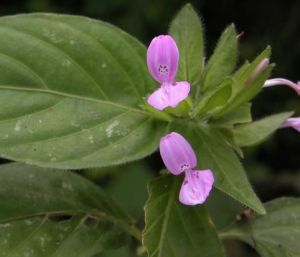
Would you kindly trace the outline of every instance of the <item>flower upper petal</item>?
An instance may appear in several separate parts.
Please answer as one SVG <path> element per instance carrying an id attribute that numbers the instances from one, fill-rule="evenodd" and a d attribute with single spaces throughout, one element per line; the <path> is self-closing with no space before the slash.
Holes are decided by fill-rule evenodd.
<path id="1" fill-rule="evenodd" d="M 147 61 L 148 69 L 153 78 L 157 81 L 161 83 L 168 82 L 172 82 L 176 75 L 178 66 L 179 52 L 175 40 L 171 36 L 167 35 L 161 35 L 154 38 L 151 42 L 148 48 L 147 53 Z"/>
<path id="2" fill-rule="evenodd" d="M 212 188 L 214 181 L 214 177 L 211 171 L 212 170 L 188 170 L 187 172 L 186 170 L 185 178 L 181 187 L 179 197 L 180 202 L 186 205 L 193 205 L 202 204 L 207 198 Z"/>
<path id="3" fill-rule="evenodd" d="M 161 138 L 160 143 L 160 153 L 164 163 L 168 170 L 175 175 L 178 175 L 186 170 L 194 168 L 197 164 L 196 156 L 191 146 L 184 137 L 179 134 L 175 132 L 173 132 Z"/>

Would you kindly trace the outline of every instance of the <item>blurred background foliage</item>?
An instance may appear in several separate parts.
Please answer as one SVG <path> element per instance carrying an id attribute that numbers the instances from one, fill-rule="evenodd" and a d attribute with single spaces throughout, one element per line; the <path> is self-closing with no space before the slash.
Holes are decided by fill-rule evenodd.
<path id="1" fill-rule="evenodd" d="M 205 27 L 207 56 L 211 53 L 222 30 L 233 21 L 236 25 L 238 32 L 243 33 L 240 39 L 240 61 L 253 58 L 269 43 L 272 47 L 272 62 L 276 63 L 272 77 L 283 77 L 295 81 L 300 80 L 300 1 L 296 0 L 285 1 L 281 0 L 243 0 L 191 0 L 190 2 L 201 16 Z M 87 16 L 109 22 L 121 28 L 137 38 L 147 45 L 154 36 L 166 33 L 169 23 L 176 13 L 187 1 L 177 0 L 37 0 L 0 0 L 0 16 L 20 13 L 45 12 L 66 13 Z M 300 134 L 292 129 L 282 129 L 261 145 L 245 149 L 245 156 L 244 163 L 249 176 L 260 198 L 265 201 L 281 196 L 299 196 L 300 188 L 300 157 Z M 158 154 L 154 154 L 142 162 L 103 170 L 93 170 L 85 171 L 85 175 L 91 179 L 105 186 L 118 201 L 136 218 L 138 223 L 143 223 L 143 210 L 141 206 L 147 200 L 146 181 L 163 167 Z M 296 116 L 300 116 L 300 99 L 291 89 L 284 87 L 264 89 L 254 101 L 252 111 L 253 117 L 257 119 L 276 112 L 294 110 Z M 107 256 L 131 256 L 122 249 L 118 252 L 112 253 Z M 240 256 L 235 253 L 239 247 L 234 244 L 234 250 L 231 256 Z M 216 193 L 215 198 L 221 197 L 218 201 L 225 196 L 220 196 Z M 214 208 L 213 203 L 210 208 Z"/>

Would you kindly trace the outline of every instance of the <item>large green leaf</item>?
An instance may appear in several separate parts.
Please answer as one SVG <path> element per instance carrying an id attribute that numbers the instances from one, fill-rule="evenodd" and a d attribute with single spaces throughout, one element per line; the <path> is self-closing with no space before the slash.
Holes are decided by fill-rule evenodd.
<path id="1" fill-rule="evenodd" d="M 154 120 L 150 113 L 142 110 L 138 106 L 143 103 L 143 99 L 155 86 L 147 71 L 145 63 L 145 48 L 137 41 L 122 31 L 108 24 L 83 17 L 46 14 L 30 14 L 4 17 L 0 18 L 0 151 L 2 157 L 31 163 L 43 166 L 62 168 L 79 168 L 95 166 L 104 166 L 125 162 L 146 156 L 156 149 L 158 141 L 166 125 Z"/>
<path id="2" fill-rule="evenodd" d="M 226 28 L 221 36 L 212 56 L 210 58 L 205 68 L 203 76 L 202 83 L 203 84 L 201 89 L 204 91 L 208 90 L 212 90 L 218 86 L 227 76 L 229 76 L 235 67 L 237 59 L 238 46 L 237 45 L 237 36 L 235 30 L 234 25 L 231 25 L 227 28 Z"/>
<path id="3" fill-rule="evenodd" d="M 205 169 L 211 169 L 215 176 L 215 187 L 229 195 L 259 213 L 265 213 L 264 208 L 260 201 L 257 197 L 250 184 L 243 168 L 238 158 L 234 152 L 230 143 L 224 135 L 222 130 L 216 128 L 192 124 L 194 123 L 187 123 L 183 124 L 176 124 L 173 129 L 180 132 L 192 145 L 198 157 L 198 168 Z"/>
<path id="4" fill-rule="evenodd" d="M 236 222 L 220 233 L 223 239 L 239 239 L 249 244 L 253 247 L 264 257 L 296 257 L 300 256 L 300 247 L 299 243 L 300 233 L 300 198 L 280 198 L 267 203 L 265 205 L 268 214 L 263 216 L 259 215 L 254 215 L 244 219 L 244 220 Z"/>
<path id="5" fill-rule="evenodd" d="M 181 204 L 178 199 L 180 185 L 182 178 L 170 175 L 166 175 L 161 177 L 153 179 L 149 185 L 149 189 L 150 197 L 145 207 L 146 225 L 143 235 L 143 245 L 147 248 L 149 256 L 154 257 L 180 257 L 184 256 L 195 257 L 206 257 L 210 256 L 219 257 L 224 256 L 223 250 L 219 240 L 214 226 L 209 218 L 204 206 L 186 206 Z"/>
<path id="6" fill-rule="evenodd" d="M 280 127 L 286 119 L 292 115 L 292 112 L 284 112 L 286 113 L 275 114 L 251 123 L 238 126 L 237 125 L 234 129 L 234 135 L 236 143 L 240 146 L 249 146 L 257 144 L 263 141 Z"/>
<path id="7" fill-rule="evenodd" d="M 195 11 L 191 5 L 187 3 L 181 10 L 177 15 L 172 22 L 170 26 L 169 33 L 173 36 L 176 41 L 177 45 L 179 49 L 180 56 L 179 61 L 179 68 L 176 79 L 179 81 L 183 80 L 188 81 L 193 85 L 192 92 L 194 92 L 195 88 L 195 84 L 199 81 L 203 66 L 203 54 L 204 50 L 203 33 L 203 28 L 200 19 Z"/>
<path id="8" fill-rule="evenodd" d="M 107 195 L 97 186 L 80 176 L 70 172 L 50 170 L 21 164 L 9 164 L 0 166 L 0 250 L 0 256 L 7 257 L 7 256 L 16 257 L 29 256 L 33 257 L 56 256 L 64 257 L 69 256 L 88 257 L 107 249 L 115 248 L 123 244 L 127 233 L 132 233 L 131 219 L 117 207 Z"/>

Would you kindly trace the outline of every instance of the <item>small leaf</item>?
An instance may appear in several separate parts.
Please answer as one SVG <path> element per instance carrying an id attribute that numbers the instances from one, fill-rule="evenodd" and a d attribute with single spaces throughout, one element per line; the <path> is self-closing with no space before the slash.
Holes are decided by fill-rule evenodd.
<path id="1" fill-rule="evenodd" d="M 165 132 L 167 122 L 157 121 L 152 114 L 139 108 L 144 103 L 144 99 L 155 86 L 146 68 L 146 49 L 136 40 L 124 32 L 106 23 L 87 18 L 76 16 L 45 14 L 31 14 L 0 17 L 0 136 L 0 153 L 1 157 L 48 167 L 77 169 L 81 168 L 109 166 L 141 158 L 156 150 L 159 139 Z"/>
<path id="2" fill-rule="evenodd" d="M 293 114 L 292 112 L 284 112 L 286 113 L 275 114 L 251 123 L 238 126 L 237 125 L 234 129 L 234 136 L 236 141 L 238 145 L 243 147 L 247 146 L 251 146 L 257 144 L 261 142 L 271 135 L 274 132 L 282 125 L 285 120 Z"/>
<path id="3" fill-rule="evenodd" d="M 216 87 L 228 76 L 229 76 L 235 67 L 237 59 L 238 46 L 237 45 L 237 37 L 234 25 L 231 25 L 227 28 L 226 28 L 221 36 L 212 56 L 210 58 L 205 68 L 202 81 L 203 88 L 201 90 L 203 91 L 212 90 Z"/>
<path id="4" fill-rule="evenodd" d="M 252 98 L 258 94 L 268 77 L 269 77 L 272 67 L 268 66 L 270 67 L 267 68 L 258 75 L 253 81 L 246 85 L 230 100 L 228 102 L 220 111 L 216 113 L 215 118 L 218 118 L 229 112 L 233 111 L 242 104 L 247 102 L 252 99 Z"/>
<path id="5" fill-rule="evenodd" d="M 181 204 L 178 199 L 180 184 L 182 180 L 180 177 L 167 175 L 153 179 L 148 186 L 150 197 L 145 207 L 146 225 L 143 235 L 143 245 L 147 248 L 149 256 L 154 257 L 180 257 L 184 256 L 195 257 L 207 257 L 211 256 L 218 257 L 223 257 L 224 253 L 220 242 L 217 236 L 216 231 L 203 205 L 193 206 L 186 206 Z"/>
<path id="6" fill-rule="evenodd" d="M 236 83 L 234 83 L 234 90 L 237 91 L 238 91 L 245 86 L 246 83 L 249 83 L 249 78 L 250 80 L 251 76 L 257 67 L 261 62 L 263 59 L 268 58 L 269 58 L 271 54 L 271 49 L 269 45 L 265 50 L 256 57 L 250 64 L 247 62 L 243 65 L 241 66 L 239 70 L 236 71 L 233 78 L 234 79 Z"/>
<path id="7" fill-rule="evenodd" d="M 14 257 L 27 255 L 35 257 L 66 256 L 91 257 L 105 249 L 111 249 L 119 247 L 126 242 L 127 234 L 133 232 L 131 220 L 99 187 L 80 176 L 70 172 L 44 169 L 26 165 L 14 163 L 0 166 L 0 200 L 1 204 L 0 221 L 0 257 L 10 256 Z"/>
<path id="8" fill-rule="evenodd" d="M 264 208 L 259 199 L 258 199 L 249 182 L 242 165 L 233 150 L 230 141 L 226 135 L 222 135 L 222 131 L 216 128 L 197 125 L 191 123 L 182 125 L 175 124 L 173 130 L 182 134 L 192 145 L 198 157 L 198 169 L 210 169 L 213 171 L 215 178 L 215 187 L 242 203 L 256 211 L 256 212 L 264 214 L 265 212 Z"/>
<path id="9" fill-rule="evenodd" d="M 169 32 L 174 38 L 176 42 L 179 49 L 180 56 L 179 61 L 179 68 L 176 79 L 178 81 L 189 81 L 193 85 L 198 81 L 199 83 L 200 76 L 202 71 L 203 61 L 203 53 L 204 49 L 203 36 L 203 28 L 200 19 L 195 11 L 191 5 L 187 3 L 180 11 L 177 15 L 172 22 L 170 26 Z"/>
<path id="10" fill-rule="evenodd" d="M 232 82 L 229 78 L 228 80 L 223 81 L 219 87 L 215 90 L 203 96 L 203 98 L 199 103 L 194 109 L 192 113 L 193 116 L 205 114 L 214 109 L 217 107 L 224 105 L 231 96 L 232 90 Z"/>
<path id="11" fill-rule="evenodd" d="M 296 257 L 300 256 L 300 247 L 299 243 L 300 233 L 300 198 L 279 198 L 265 204 L 267 215 L 262 216 L 254 214 L 247 219 L 237 222 L 220 232 L 221 237 L 225 239 L 236 239 L 244 241 L 254 247 L 262 257 Z"/>
<path id="12" fill-rule="evenodd" d="M 226 114 L 218 119 L 216 119 L 210 120 L 210 123 L 221 126 L 227 126 L 231 127 L 235 124 L 247 123 L 252 121 L 251 108 L 251 104 L 249 103 L 243 103 L 233 111 Z"/>

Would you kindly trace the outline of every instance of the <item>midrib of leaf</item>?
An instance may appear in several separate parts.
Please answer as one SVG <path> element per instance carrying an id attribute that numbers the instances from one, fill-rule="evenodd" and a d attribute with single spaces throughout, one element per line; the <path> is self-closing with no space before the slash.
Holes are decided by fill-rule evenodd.
<path id="1" fill-rule="evenodd" d="M 163 221 L 158 247 L 158 257 L 163 257 L 162 254 L 162 246 L 166 239 L 166 232 L 168 227 L 170 212 L 171 214 L 171 208 L 174 201 L 175 196 L 176 180 L 174 179 L 173 181 L 169 193 L 170 191 L 170 196 L 166 207 L 165 218 Z M 154 251 L 153 254 L 151 255 L 154 255 Z M 170 246 L 170 243 L 169 244 Z"/>
<path id="2" fill-rule="evenodd" d="M 47 89 L 41 89 L 33 88 L 25 87 L 27 88 L 7 85 L 0 85 L 0 89 L 14 90 L 19 91 L 28 91 L 33 92 L 46 93 L 60 96 L 70 98 L 78 99 L 83 101 L 87 101 L 105 104 L 111 105 L 120 108 L 128 110 L 148 116 L 152 117 L 152 115 L 148 112 L 144 111 L 140 109 L 134 108 L 124 105 L 107 100 L 92 98 L 76 95 L 61 92 Z"/>
<path id="3" fill-rule="evenodd" d="M 225 171 L 224 171 L 215 158 L 213 154 L 211 149 L 209 148 L 207 144 L 205 144 L 205 139 L 204 141 L 200 132 L 199 134 L 199 131 L 195 129 L 196 134 L 198 134 L 199 138 L 202 142 L 202 145 L 206 148 L 212 159 L 215 164 L 226 178 L 227 182 L 231 185 L 232 188 L 236 188 L 234 189 L 241 195 L 243 195 L 242 191 L 232 183 L 233 182 L 229 179 L 228 178 Z M 225 192 L 230 195 L 230 196 L 244 204 L 240 199 L 238 199 L 231 194 L 227 191 Z M 222 191 L 223 191 L 221 187 L 220 189 L 217 185 L 215 185 L 216 187 Z M 253 207 L 251 203 L 252 209 Z M 249 202 L 248 205 L 250 205 Z M 255 206 L 254 209 L 256 209 Z"/>
<path id="4" fill-rule="evenodd" d="M 184 231 L 185 231 L 187 236 L 191 242 L 192 244 L 195 248 L 196 249 L 197 249 L 196 245 L 193 240 L 186 228 L 185 221 L 185 220 L 182 216 L 179 209 L 178 208 L 177 204 L 176 206 L 177 212 L 180 219 L 183 225 Z"/>

